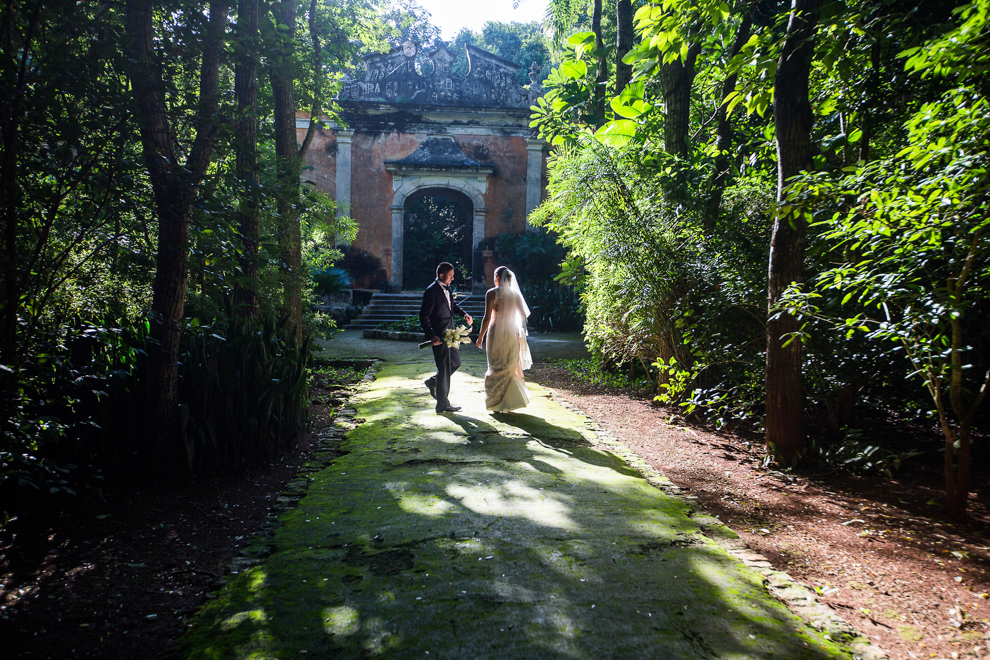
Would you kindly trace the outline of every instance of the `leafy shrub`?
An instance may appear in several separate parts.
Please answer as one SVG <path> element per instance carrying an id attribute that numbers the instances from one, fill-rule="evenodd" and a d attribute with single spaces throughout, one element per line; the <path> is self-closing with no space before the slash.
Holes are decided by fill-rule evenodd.
<path id="1" fill-rule="evenodd" d="M 6 504 L 37 494 L 74 494 L 78 489 L 101 484 L 105 470 L 132 466 L 137 448 L 134 431 L 142 421 L 134 375 L 145 354 L 149 323 L 93 325 L 76 320 L 56 330 L 40 330 L 33 341 L 18 356 L 16 361 L 0 366 L 0 404 L 4 413 L 0 430 L 0 500 Z"/>
<path id="2" fill-rule="evenodd" d="M 481 241 L 476 251 L 476 259 L 481 260 L 485 251 L 491 251 L 495 264 L 509 267 L 517 276 L 521 286 L 542 285 L 553 280 L 561 273 L 561 265 L 567 255 L 566 249 L 558 243 L 557 234 L 544 227 L 518 234 L 509 233 L 488 237 Z"/>
<path id="3" fill-rule="evenodd" d="M 584 324 L 583 306 L 578 290 L 562 284 L 551 282 L 523 286 L 523 292 L 531 312 L 528 322 L 529 328 L 541 332 L 573 332 L 580 331 Z"/>
<path id="4" fill-rule="evenodd" d="M 631 364 L 627 369 L 613 363 L 607 363 L 600 354 L 594 354 L 589 358 L 577 359 L 555 360 L 552 364 L 562 367 L 575 377 L 582 381 L 605 387 L 624 389 L 637 389 L 652 388 L 655 378 L 651 377 L 649 370 L 643 368 L 637 369 Z"/>
<path id="5" fill-rule="evenodd" d="M 859 429 L 848 429 L 842 441 L 825 446 L 813 441 L 807 458 L 827 467 L 865 473 L 878 473 L 891 476 L 902 467 L 904 461 L 922 454 L 923 452 L 912 450 L 896 452 L 878 444 L 870 444 L 864 439 Z"/>
<path id="6" fill-rule="evenodd" d="M 338 245 L 337 249 L 343 254 L 343 259 L 335 263 L 336 266 L 345 270 L 350 274 L 354 288 L 366 289 L 379 287 L 381 283 L 387 282 L 387 274 L 379 258 L 363 250 L 347 245 Z"/>
<path id="7" fill-rule="evenodd" d="M 271 461 L 282 451 L 293 445 L 305 422 L 308 406 L 307 371 L 310 337 L 298 344 L 294 332 L 288 331 L 289 317 L 276 318 L 270 315 L 256 326 L 236 318 L 229 319 L 225 328 L 215 328 L 191 322 L 183 336 L 179 384 L 181 440 L 188 469 L 197 473 L 235 470 L 247 465 Z"/>
<path id="8" fill-rule="evenodd" d="M 312 276 L 315 286 L 315 290 L 318 295 L 329 296 L 348 290 L 351 286 L 350 277 L 347 271 L 341 268 L 327 267 L 313 272 Z"/>
<path id="9" fill-rule="evenodd" d="M 476 258 L 480 260 L 485 251 L 491 251 L 495 264 L 509 267 L 516 275 L 531 311 L 528 324 L 530 328 L 540 332 L 571 332 L 581 330 L 584 324 L 584 308 L 580 295 L 580 279 L 572 276 L 562 277 L 562 267 L 567 256 L 567 249 L 560 244 L 554 232 L 544 228 L 517 234 L 503 234 L 486 238 L 478 246 Z"/>
<path id="10" fill-rule="evenodd" d="M 698 388 L 722 393 L 758 373 L 753 368 L 763 344 L 766 247 L 752 238 L 755 232 L 768 234 L 770 223 L 754 200 L 772 199 L 772 188 L 751 183 L 745 193 L 727 192 L 727 206 L 740 208 L 720 217 L 717 229 L 706 233 L 699 208 L 689 199 L 667 200 L 664 186 L 669 177 L 653 157 L 653 166 L 644 165 L 639 153 L 615 151 L 593 141 L 558 151 L 550 163 L 550 197 L 531 217 L 534 222 L 547 225 L 559 234 L 569 253 L 561 277 L 581 282 L 585 317 L 584 332 L 593 353 L 600 354 L 603 364 L 634 365 L 644 361 L 657 375 L 657 395 L 668 403 L 679 404 L 692 399 L 691 412 L 699 412 L 701 399 L 691 396 Z"/>
<path id="11" fill-rule="evenodd" d="M 419 317 L 415 316 L 411 316 L 400 320 L 382 323 L 377 325 L 376 329 L 389 331 L 406 332 L 421 332 L 422 330 Z"/>

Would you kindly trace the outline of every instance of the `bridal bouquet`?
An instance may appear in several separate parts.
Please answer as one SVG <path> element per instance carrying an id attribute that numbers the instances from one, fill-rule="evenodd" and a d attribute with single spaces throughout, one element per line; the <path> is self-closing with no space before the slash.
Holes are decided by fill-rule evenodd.
<path id="1" fill-rule="evenodd" d="M 447 347 L 452 348 L 459 349 L 459 344 L 472 342 L 469 336 L 470 328 L 463 326 L 452 329 L 447 329 L 441 340 Z M 432 345 L 432 341 L 427 341 L 419 344 L 419 348 L 422 349 Z"/>

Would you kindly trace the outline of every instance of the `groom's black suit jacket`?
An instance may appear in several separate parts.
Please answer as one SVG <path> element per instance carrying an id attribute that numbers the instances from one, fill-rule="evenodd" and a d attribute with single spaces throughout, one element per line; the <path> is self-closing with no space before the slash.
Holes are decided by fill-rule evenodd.
<path id="1" fill-rule="evenodd" d="M 420 313 L 421 326 L 427 339 L 431 340 L 435 337 L 443 338 L 444 331 L 453 327 L 453 313 L 464 316 L 464 312 L 457 303 L 453 301 L 453 294 L 451 294 L 451 306 L 448 305 L 444 291 L 436 279 L 424 292 Z"/>

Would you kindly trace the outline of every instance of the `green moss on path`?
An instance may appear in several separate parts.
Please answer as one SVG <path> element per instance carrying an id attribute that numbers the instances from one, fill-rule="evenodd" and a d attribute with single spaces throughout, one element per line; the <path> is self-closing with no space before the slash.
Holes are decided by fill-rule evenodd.
<path id="1" fill-rule="evenodd" d="M 413 349 L 386 364 L 353 400 L 362 424 L 348 433 L 342 449 L 349 452 L 312 478 L 306 495 L 282 516 L 273 554 L 256 567 L 235 577 L 201 613 L 182 641 L 182 657 L 189 658 L 559 658 L 848 658 L 848 652 L 825 638 L 766 593 L 762 576 L 742 564 L 702 533 L 687 504 L 652 485 L 618 456 L 601 448 L 587 419 L 553 401 L 544 389 L 530 384 L 533 403 L 523 414 L 489 415 L 483 405 L 483 354 L 465 351 L 465 365 L 454 377 L 451 399 L 464 410 L 450 416 L 437 416 L 422 381 L 432 372 L 429 354 Z"/>

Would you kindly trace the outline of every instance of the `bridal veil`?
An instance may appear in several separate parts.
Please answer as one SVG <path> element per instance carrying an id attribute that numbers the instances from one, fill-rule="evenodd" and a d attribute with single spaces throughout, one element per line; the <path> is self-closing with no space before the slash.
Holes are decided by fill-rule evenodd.
<path id="1" fill-rule="evenodd" d="M 506 268 L 500 272 L 494 300 L 495 315 L 494 322 L 488 329 L 487 347 L 488 369 L 485 379 L 486 407 L 494 411 L 508 411 L 526 406 L 530 402 L 522 372 L 532 366 L 532 359 L 527 340 L 527 321 L 530 311 L 516 281 L 514 274 Z"/>

